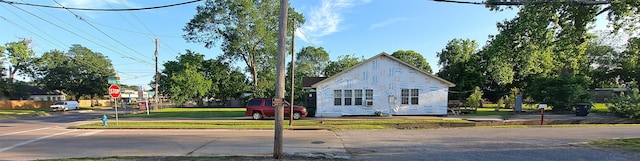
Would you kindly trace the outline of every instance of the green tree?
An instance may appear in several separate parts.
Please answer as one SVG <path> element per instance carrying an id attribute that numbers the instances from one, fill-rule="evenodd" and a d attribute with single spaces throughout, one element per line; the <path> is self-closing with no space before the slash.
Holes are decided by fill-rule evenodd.
<path id="1" fill-rule="evenodd" d="M 309 46 L 304 48 L 296 54 L 295 65 L 294 100 L 294 104 L 300 104 L 305 101 L 306 95 L 308 95 L 307 91 L 303 89 L 302 84 L 302 79 L 305 77 L 318 77 L 323 76 L 323 71 L 328 65 L 330 60 L 329 55 L 322 47 L 317 48 L 315 47 Z M 291 65 L 290 62 L 287 66 L 287 76 L 286 80 L 287 82 L 285 86 L 286 91 L 291 91 Z M 290 98 L 290 92 L 288 92 L 287 98 Z"/>
<path id="2" fill-rule="evenodd" d="M 568 111 L 572 110 L 573 106 L 578 103 L 592 103 L 591 96 L 588 91 L 589 85 L 589 80 L 587 76 L 577 75 L 563 74 L 563 75 L 551 77 L 543 78 L 539 78 L 534 81 L 530 87 L 528 94 L 537 101 L 542 103 L 546 103 L 553 107 L 553 111 Z"/>
<path id="3" fill-rule="evenodd" d="M 209 48 L 213 47 L 216 43 L 221 42 L 221 48 L 224 53 L 223 58 L 232 61 L 242 60 L 245 64 L 248 72 L 252 75 L 253 89 L 259 95 L 274 89 L 275 79 L 269 75 L 264 78 L 258 78 L 264 74 L 272 74 L 275 69 L 275 62 L 276 58 L 278 25 L 279 1 L 273 0 L 206 0 L 204 4 L 196 8 L 197 12 L 193 19 L 188 22 L 183 30 L 187 33 L 183 37 L 189 42 L 204 43 L 205 47 Z M 305 22 L 303 16 L 292 8 L 290 8 L 288 13 L 291 18 L 296 19 L 296 25 L 300 25 Z M 292 28 L 293 24 L 287 27 Z"/>
<path id="4" fill-rule="evenodd" d="M 419 53 L 412 50 L 399 50 L 394 52 L 391 56 L 392 56 L 401 60 L 407 63 L 425 71 L 425 72 L 432 73 L 432 70 L 429 64 L 425 58 Z"/>
<path id="5" fill-rule="evenodd" d="M 75 100 L 79 100 L 81 96 L 88 96 L 92 98 L 96 96 L 107 94 L 108 85 L 107 78 L 115 75 L 115 71 L 109 59 L 100 53 L 95 52 L 78 44 L 74 44 L 70 48 L 67 53 L 57 50 L 52 50 L 43 54 L 41 57 L 36 60 L 36 81 L 44 85 L 46 89 L 53 90 L 59 90 L 71 95 L 75 96 Z"/>
<path id="6" fill-rule="evenodd" d="M 297 53 L 295 62 L 296 68 L 296 76 L 300 75 L 310 77 L 319 77 L 323 75 L 323 71 L 328 65 L 330 60 L 329 53 L 325 51 L 323 47 L 317 47 L 309 46 L 304 48 L 299 52 Z"/>
<path id="7" fill-rule="evenodd" d="M 640 80 L 640 38 L 633 38 L 629 40 L 626 50 L 622 52 L 622 56 L 618 57 L 621 61 L 620 66 L 617 70 L 617 74 L 622 81 L 627 84 L 633 84 L 633 83 L 637 84 Z"/>
<path id="8" fill-rule="evenodd" d="M 15 76 L 18 71 L 22 72 L 22 74 L 26 75 L 29 73 L 31 65 L 31 61 L 34 59 L 35 53 L 30 47 L 31 40 L 25 39 L 15 42 L 10 42 L 5 44 L 4 51 L 11 65 L 9 68 L 9 82 L 13 82 Z"/>
<path id="9" fill-rule="evenodd" d="M 457 85 L 451 89 L 452 91 L 450 98 L 460 100 L 469 97 L 470 92 L 473 91 L 476 86 L 483 88 L 487 78 L 484 74 L 484 69 L 482 65 L 480 53 L 478 51 L 478 45 L 475 40 L 465 39 L 452 39 L 442 51 L 437 53 L 439 59 L 438 64 L 442 67 L 436 75 Z"/>
<path id="10" fill-rule="evenodd" d="M 474 107 L 482 107 L 482 101 L 483 93 L 480 87 L 476 86 L 473 92 L 466 100 L 466 105 Z"/>
<path id="11" fill-rule="evenodd" d="M 323 72 L 326 77 L 330 77 L 345 70 L 358 64 L 365 60 L 364 57 L 358 58 L 353 55 L 342 55 L 338 57 L 336 61 L 330 61 L 329 63 L 323 71 Z"/>
<path id="12" fill-rule="evenodd" d="M 168 97 L 175 101 L 176 103 L 181 104 L 189 100 L 196 98 L 201 102 L 202 98 L 206 95 L 211 87 L 212 83 L 210 80 L 205 79 L 202 72 L 199 72 L 196 65 L 190 64 L 186 64 L 184 69 L 173 74 L 168 78 L 171 85 L 165 93 Z"/>

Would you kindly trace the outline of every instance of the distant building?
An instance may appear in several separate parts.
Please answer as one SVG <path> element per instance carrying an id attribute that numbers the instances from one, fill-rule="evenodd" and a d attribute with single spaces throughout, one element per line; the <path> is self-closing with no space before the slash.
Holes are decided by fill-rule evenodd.
<path id="1" fill-rule="evenodd" d="M 30 100 L 41 101 L 59 101 L 66 100 L 66 95 L 64 92 L 57 90 L 49 91 L 45 91 L 41 88 L 36 86 L 28 86 L 27 89 L 27 93 L 30 95 L 28 99 Z"/>

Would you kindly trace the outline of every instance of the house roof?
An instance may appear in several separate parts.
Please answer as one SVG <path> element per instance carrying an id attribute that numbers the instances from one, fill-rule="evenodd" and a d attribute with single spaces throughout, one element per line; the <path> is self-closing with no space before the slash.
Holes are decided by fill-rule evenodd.
<path id="1" fill-rule="evenodd" d="M 35 86 L 27 86 L 27 93 L 31 95 L 66 95 L 66 94 L 58 90 L 48 91 L 50 92 L 45 92 L 42 88 Z"/>
<path id="2" fill-rule="evenodd" d="M 308 89 L 312 87 L 312 85 L 323 80 L 329 78 L 327 77 L 303 77 L 302 84 L 303 89 Z"/>
<path id="3" fill-rule="evenodd" d="M 450 87 L 455 87 L 455 84 L 427 72 L 414 66 L 407 63 L 384 52 L 381 53 L 366 60 L 358 64 L 340 72 L 328 78 L 322 80 L 311 85 L 311 87 L 318 87 L 315 85 L 326 82 L 347 72 L 353 69 L 368 63 L 378 58 L 379 57 L 386 57 L 398 62 L 408 67 L 413 69 L 418 72 L 433 78 L 442 82 L 446 84 Z"/>

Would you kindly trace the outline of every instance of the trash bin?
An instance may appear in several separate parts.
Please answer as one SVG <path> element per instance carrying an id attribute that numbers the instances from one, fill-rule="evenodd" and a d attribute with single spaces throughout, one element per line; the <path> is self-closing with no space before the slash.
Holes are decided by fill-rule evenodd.
<path id="1" fill-rule="evenodd" d="M 587 116 L 589 113 L 589 109 L 590 111 L 591 105 L 589 104 L 576 104 L 575 107 L 576 116 Z"/>

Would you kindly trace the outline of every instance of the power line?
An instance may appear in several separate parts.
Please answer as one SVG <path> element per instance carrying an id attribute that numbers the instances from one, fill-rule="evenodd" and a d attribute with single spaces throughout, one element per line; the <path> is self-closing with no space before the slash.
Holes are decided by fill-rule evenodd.
<path id="1" fill-rule="evenodd" d="M 164 37 L 171 38 L 177 38 L 181 39 L 181 37 L 177 36 L 162 35 L 158 35 L 152 34 L 136 31 L 129 30 L 116 27 L 112 26 L 111 26 L 94 21 L 84 19 L 86 20 L 84 21 L 88 21 L 94 24 L 109 28 L 113 29 L 127 32 L 132 33 L 143 35 L 150 36 Z"/>
<path id="2" fill-rule="evenodd" d="M 38 35 L 33 32 L 30 31 L 23 27 L 22 27 L 16 23 L 14 23 L 3 17 L 5 20 L 17 26 L 18 26 L 24 30 L 33 34 L 51 43 L 52 44 L 57 46 L 60 45 L 65 46 L 63 45 L 65 44 L 58 40 L 54 37 L 45 32 L 35 25 L 25 19 L 18 14 L 8 9 L 7 7 L 3 6 L 1 6 L 15 16 L 21 19 L 32 27 L 44 34 L 50 38 L 61 44 L 58 44 L 54 43 L 43 37 Z"/>
<path id="3" fill-rule="evenodd" d="M 118 43 L 128 49 L 139 55 L 143 56 L 143 58 L 148 58 L 144 55 L 131 48 L 127 45 L 126 45 L 118 40 L 114 38 L 110 35 L 101 30 L 94 25 L 85 20 L 80 16 L 76 14 L 70 10 L 66 10 L 68 11 L 79 19 L 86 23 L 90 26 L 97 30 L 114 41 Z M 152 64 L 145 61 L 142 61 L 142 62 L 147 64 L 152 65 Z M 62 5 L 55 0 L 54 1 L 54 2 L 62 6 Z"/>
<path id="4" fill-rule="evenodd" d="M 157 9 L 171 7 L 177 6 L 184 5 L 201 1 L 203 0 L 196 0 L 179 3 L 160 6 L 149 7 L 139 8 L 134 8 L 114 9 L 110 9 L 90 8 L 81 8 L 54 6 L 42 5 L 38 4 L 26 3 L 14 2 L 12 1 L 0 0 L 0 3 L 6 3 L 12 5 L 24 5 L 38 7 L 50 8 L 61 9 L 73 10 L 94 11 L 135 11 L 144 10 Z"/>
<path id="5" fill-rule="evenodd" d="M 14 7 L 33 16 L 50 24 L 68 32 L 77 36 L 85 40 L 95 44 L 101 46 L 106 49 L 111 51 L 122 56 L 128 56 L 126 55 L 113 50 L 113 49 L 105 47 L 105 46 L 94 41 L 67 29 L 49 21 L 37 15 L 23 9 L 17 6 L 13 5 L 12 6 Z M 138 62 L 143 63 L 149 63 L 147 62 L 137 60 Z"/>

